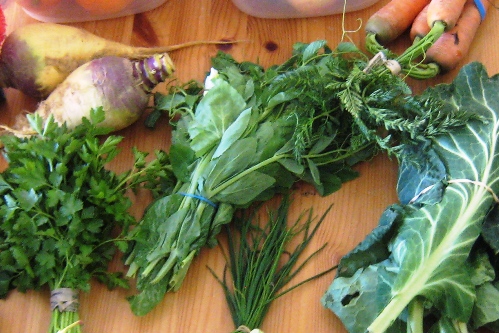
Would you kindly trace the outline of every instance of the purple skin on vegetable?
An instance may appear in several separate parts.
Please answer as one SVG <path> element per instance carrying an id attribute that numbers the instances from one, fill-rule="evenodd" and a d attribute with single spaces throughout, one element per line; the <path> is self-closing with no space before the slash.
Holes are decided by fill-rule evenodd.
<path id="1" fill-rule="evenodd" d="M 103 107 L 105 114 L 105 120 L 98 125 L 119 130 L 132 124 L 139 118 L 148 105 L 151 91 L 160 83 L 170 76 L 174 70 L 172 62 L 167 54 L 160 54 L 143 60 L 131 61 L 125 58 L 110 56 L 91 61 L 81 66 L 69 75 L 49 96 L 46 100 L 42 101 L 35 112 L 46 119 L 51 113 L 59 124 L 65 123 L 71 129 L 81 123 L 83 116 L 90 120 L 90 109 Z"/>
<path id="2" fill-rule="evenodd" d="M 30 52 L 30 46 L 23 40 L 10 38 L 7 42 L 3 42 L 0 58 L 0 85 L 5 88 L 12 87 L 24 92 L 29 96 L 40 96 L 39 88 L 36 74 L 38 71 L 31 68 L 38 63 L 36 59 L 36 53 Z"/>
<path id="3" fill-rule="evenodd" d="M 29 96 L 40 100 L 44 99 L 78 67 L 92 60 L 108 56 L 116 56 L 134 60 L 138 60 L 191 46 L 207 44 L 229 44 L 233 42 L 217 41 L 194 41 L 176 45 L 152 47 L 136 47 L 105 39 L 79 28 L 63 24 L 41 22 L 28 24 L 15 29 L 5 38 L 0 55 L 0 87 L 17 89 Z"/>

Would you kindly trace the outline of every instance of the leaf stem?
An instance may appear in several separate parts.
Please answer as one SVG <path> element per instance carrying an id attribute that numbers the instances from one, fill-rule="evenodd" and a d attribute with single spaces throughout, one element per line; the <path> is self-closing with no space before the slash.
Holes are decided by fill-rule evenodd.
<path id="1" fill-rule="evenodd" d="M 421 300 L 416 297 L 409 305 L 409 315 L 407 328 L 407 333 L 424 333 L 423 326 L 424 307 Z"/>
<path id="2" fill-rule="evenodd" d="M 261 162 L 256 164 L 224 182 L 215 188 L 211 191 L 209 197 L 213 197 L 237 181 L 255 171 L 261 168 L 279 160 L 283 158 L 288 158 L 294 156 L 291 154 L 280 154 L 272 156 L 272 157 Z"/>
<path id="3" fill-rule="evenodd" d="M 380 45 L 376 39 L 376 34 L 368 34 L 366 37 L 366 48 L 373 54 L 380 52 L 384 53 L 389 58 L 394 58 L 400 65 L 404 73 L 409 76 L 418 79 L 427 79 L 435 76 L 440 72 L 438 65 L 434 64 L 424 64 L 419 61 L 415 63 L 412 61 L 415 61 L 422 56 L 424 56 L 426 52 L 445 31 L 445 24 L 442 22 L 436 22 L 431 29 L 429 33 L 422 38 L 418 39 L 399 56 Z M 388 68 L 384 66 L 379 66 L 377 70 L 379 75 L 390 72 Z"/>

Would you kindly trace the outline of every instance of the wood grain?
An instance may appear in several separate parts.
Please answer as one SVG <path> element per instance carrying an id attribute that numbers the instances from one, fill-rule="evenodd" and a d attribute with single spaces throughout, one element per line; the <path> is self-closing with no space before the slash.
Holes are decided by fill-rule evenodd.
<path id="1" fill-rule="evenodd" d="M 290 56 L 293 43 L 327 39 L 332 46 L 347 38 L 364 48 L 362 25 L 372 13 L 389 0 L 383 0 L 368 9 L 347 14 L 305 19 L 273 20 L 250 17 L 239 11 L 230 0 L 167 0 L 164 5 L 152 11 L 122 18 L 73 24 L 105 38 L 139 46 L 171 45 L 194 40 L 225 40 L 242 41 L 224 49 L 239 60 L 257 61 L 266 66 L 283 62 Z M 219 247 L 203 250 L 194 262 L 180 291 L 166 296 L 164 300 L 154 311 L 142 317 L 132 315 L 125 298 L 131 291 L 118 290 L 110 291 L 94 282 L 91 292 L 81 296 L 81 312 L 85 332 L 148 333 L 158 332 L 179 333 L 231 332 L 234 328 L 220 287 L 208 271 L 207 265 L 221 275 L 225 263 Z M 395 202 L 396 164 L 385 156 L 379 156 L 358 166 L 361 177 L 344 185 L 340 191 L 323 199 L 309 186 L 298 186 L 290 218 L 296 218 L 304 209 L 312 208 L 319 216 L 332 204 L 332 209 L 318 236 L 311 245 L 310 252 L 327 242 L 326 250 L 303 271 L 299 278 L 307 277 L 335 264 L 373 229 L 385 207 Z M 320 299 L 332 280 L 332 273 L 287 294 L 273 304 L 262 328 L 266 332 L 292 332 L 341 333 L 345 331 L 341 323 L 332 313 L 321 306 Z M 14 292 L 5 300 L 0 300 L 0 333 L 42 333 L 47 331 L 49 317 L 48 294 L 47 290 L 22 294 Z M 125 138 L 121 146 L 122 153 L 110 167 L 118 171 L 129 168 L 132 161 L 130 147 L 135 146 L 142 150 L 167 149 L 170 141 L 170 128 L 167 122 L 162 122 L 155 131 L 145 129 L 140 121 L 134 125 L 120 132 Z M 491 75 L 499 72 L 499 27 L 496 22 L 499 16 L 496 10 L 492 10 L 480 29 L 466 62 L 478 60 L 486 65 Z M 193 79 L 202 80 L 210 67 L 210 58 L 220 49 L 212 45 L 203 45 L 173 52 L 171 56 L 176 65 L 178 79 L 182 81 Z M 34 111 L 37 101 L 7 88 L 8 103 L 0 107 L 0 123 L 11 124 L 19 112 Z M 8 31 L 33 21 L 14 3 L 6 8 Z M 435 79 L 424 82 L 409 80 L 410 84 L 418 93 L 430 85 L 451 81 L 457 70 Z M 138 218 L 150 200 L 147 195 L 137 195 L 133 212 Z M 407 46 L 408 41 L 403 38 L 391 46 L 396 50 Z M 124 269 L 117 259 L 111 269 Z M 2 159 L 0 167 L 4 168 L 6 164 Z M 343 29 L 351 31 L 344 36 Z M 160 86 L 159 92 L 167 88 Z M 223 246 L 224 240 L 221 235 L 220 240 Z"/>

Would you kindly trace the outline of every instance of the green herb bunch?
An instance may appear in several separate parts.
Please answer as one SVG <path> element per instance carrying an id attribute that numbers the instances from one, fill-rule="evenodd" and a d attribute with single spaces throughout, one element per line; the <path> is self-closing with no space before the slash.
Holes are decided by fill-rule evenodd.
<path id="1" fill-rule="evenodd" d="M 370 158 L 380 150 L 386 150 L 398 157 L 403 153 L 403 143 L 416 143 L 447 128 L 442 119 L 456 119 L 452 126 L 465 124 L 466 119 L 456 114 L 442 115 L 438 104 L 424 98 L 414 97 L 403 79 L 381 68 L 364 71 L 368 63 L 368 58 L 351 43 L 342 43 L 333 51 L 324 40 L 309 44 L 296 44 L 291 57 L 285 63 L 265 69 L 260 65 L 249 62 L 238 62 L 229 55 L 221 52 L 213 59 L 213 74 L 208 75 L 205 86 L 191 82 L 186 85 L 173 86 L 168 94 L 155 94 L 155 115 L 162 112 L 171 116 L 174 129 L 169 153 L 173 171 L 179 182 L 173 192 L 160 198 L 151 205 L 134 231 L 135 244 L 127 255 L 128 275 L 137 278 L 138 293 L 129 299 L 135 314 L 146 314 L 161 300 L 166 292 L 178 290 L 193 259 L 202 246 L 214 246 L 221 226 L 231 221 L 235 209 L 249 206 L 252 202 L 268 200 L 278 193 L 287 192 L 298 180 L 313 184 L 320 195 L 327 195 L 339 189 L 343 182 L 356 178 L 357 174 L 352 167 L 358 162 Z"/>
<path id="2" fill-rule="evenodd" d="M 211 271 L 223 288 L 229 309 L 237 332 L 247 332 L 260 327 L 273 301 L 301 285 L 326 274 L 336 267 L 328 269 L 291 286 L 287 286 L 314 256 L 319 254 L 326 244 L 321 247 L 305 258 L 300 258 L 324 221 L 329 209 L 316 222 L 312 210 L 305 211 L 295 221 L 290 223 L 288 216 L 291 200 L 286 194 L 281 200 L 277 209 L 272 208 L 267 211 L 268 219 L 265 223 L 261 222 L 258 214 L 260 205 L 251 209 L 242 210 L 235 216 L 233 228 L 228 228 L 228 247 L 226 256 L 227 264 L 222 278 L 218 277 L 215 272 Z M 291 246 L 294 241 L 300 237 L 298 244 Z"/>
<path id="3" fill-rule="evenodd" d="M 55 333 L 78 321 L 78 291 L 90 291 L 90 281 L 94 278 L 110 287 L 128 287 L 127 281 L 120 272 L 108 272 L 108 266 L 117 248 L 125 252 L 129 239 L 129 229 L 136 221 L 129 211 L 132 203 L 126 191 L 142 186 L 154 189 L 166 186 L 171 181 L 167 154 L 158 151 L 152 162 L 146 162 L 146 153 L 134 150 L 135 160 L 133 168 L 121 175 L 105 168 L 119 153 L 118 145 L 122 138 L 117 136 L 102 137 L 110 131 L 95 126 L 104 119 L 103 110 L 93 110 L 91 121 L 86 119 L 83 124 L 72 130 L 57 125 L 51 117 L 46 123 L 38 116 L 29 117 L 30 123 L 37 134 L 26 138 L 7 135 L 1 137 L 8 166 L 0 175 L 0 296 L 5 297 L 10 289 L 16 289 L 22 292 L 32 289 L 37 290 L 47 287 L 55 294 L 52 302 L 52 320 L 49 332 Z M 70 332 L 79 332 L 80 328 L 76 326 Z M 57 294 L 67 294 L 62 298 L 57 298 Z"/>

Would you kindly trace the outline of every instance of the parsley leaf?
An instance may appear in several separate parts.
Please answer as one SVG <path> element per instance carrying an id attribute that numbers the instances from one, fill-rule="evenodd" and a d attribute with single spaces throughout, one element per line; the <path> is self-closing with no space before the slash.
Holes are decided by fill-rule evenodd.
<path id="1" fill-rule="evenodd" d="M 128 190 L 136 190 L 142 187 L 166 193 L 175 181 L 170 166 L 168 154 L 156 151 L 156 158 L 149 162 L 145 161 L 148 154 L 134 150 L 134 166 L 120 175 L 106 167 L 119 153 L 118 145 L 122 140 L 120 136 L 109 135 L 107 130 L 87 121 L 73 130 L 68 130 L 65 125 L 59 126 L 50 117 L 45 123 L 36 115 L 29 119 L 37 134 L 29 137 L 2 136 L 5 157 L 9 165 L 0 175 L 0 296 L 5 297 L 10 289 L 16 288 L 21 291 L 40 288 L 47 286 L 53 291 L 62 288 L 68 288 L 77 291 L 89 291 L 91 278 L 95 278 L 111 287 L 128 287 L 127 279 L 121 274 L 107 271 L 108 264 L 118 248 L 125 252 L 129 242 L 130 229 L 136 222 L 130 211 L 133 201 L 127 196 Z M 54 332 L 63 328 L 65 320 L 78 318 L 76 314 L 54 308 L 51 326 Z M 97 109 L 92 112 L 93 120 L 103 119 L 103 109 Z"/>

